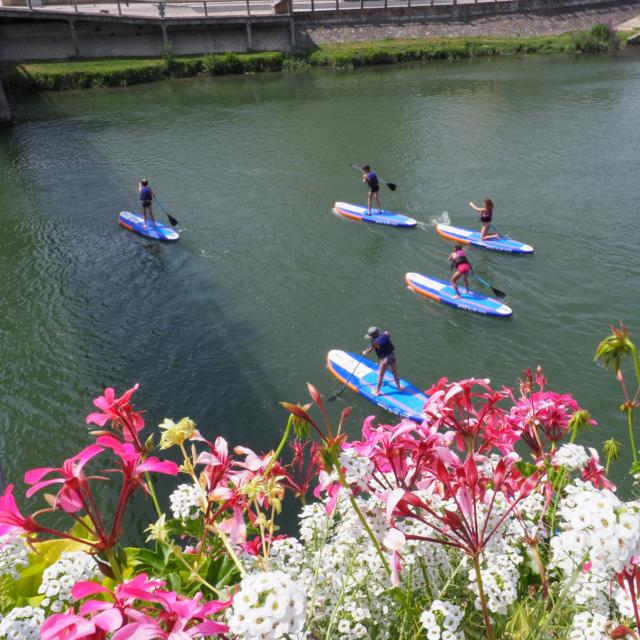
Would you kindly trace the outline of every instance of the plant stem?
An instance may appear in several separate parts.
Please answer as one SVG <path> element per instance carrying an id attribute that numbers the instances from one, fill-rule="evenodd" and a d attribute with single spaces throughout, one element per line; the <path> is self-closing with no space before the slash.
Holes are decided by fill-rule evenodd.
<path id="1" fill-rule="evenodd" d="M 124 582 L 121 569 L 117 560 L 112 546 L 109 548 L 105 549 L 105 555 L 113 572 L 115 580 L 120 583 Z"/>
<path id="2" fill-rule="evenodd" d="M 530 546 L 534 559 L 540 575 L 544 595 L 549 601 L 549 591 L 545 568 L 544 564 L 541 559 L 539 551 L 538 544 L 537 543 Z"/>
<path id="3" fill-rule="evenodd" d="M 633 456 L 633 461 L 637 463 L 637 452 L 634 439 L 633 432 L 633 409 L 630 405 L 627 410 L 628 433 Z"/>
<path id="4" fill-rule="evenodd" d="M 146 470 L 145 475 L 146 482 L 156 510 L 156 512 L 159 518 L 162 517 L 162 514 L 155 491 L 151 478 L 150 473 Z"/>
<path id="5" fill-rule="evenodd" d="M 290 414 L 284 434 L 280 442 L 263 475 L 267 477 L 275 463 L 278 459 L 287 441 L 293 424 L 294 416 Z"/>
<path id="6" fill-rule="evenodd" d="M 387 575 L 391 576 L 391 570 L 380 545 L 369 525 L 356 500 L 347 482 L 339 462 L 336 467 L 342 486 L 348 491 L 350 503 L 376 550 Z"/>
<path id="7" fill-rule="evenodd" d="M 488 613 L 486 600 L 484 592 L 480 568 L 479 555 L 475 554 L 473 557 L 473 561 L 478 587 L 478 592 L 482 610 L 483 617 L 488 639 L 490 640 L 494 640 L 494 637 Z"/>
<path id="8" fill-rule="evenodd" d="M 234 550 L 231 545 L 227 537 L 219 528 L 215 527 L 215 531 L 220 538 L 231 558 L 236 565 L 242 577 L 246 577 L 246 572 L 243 566 Z"/>

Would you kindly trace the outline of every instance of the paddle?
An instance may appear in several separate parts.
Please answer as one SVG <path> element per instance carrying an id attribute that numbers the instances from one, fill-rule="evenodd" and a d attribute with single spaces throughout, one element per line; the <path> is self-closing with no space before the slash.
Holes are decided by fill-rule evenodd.
<path id="1" fill-rule="evenodd" d="M 170 223 L 174 227 L 178 225 L 178 221 L 172 216 L 155 195 L 155 199 L 158 204 L 167 216 L 168 219 Z"/>
<path id="2" fill-rule="evenodd" d="M 378 177 L 378 180 L 387 186 L 391 191 L 395 191 L 397 187 L 396 183 L 388 182 Z M 351 164 L 350 166 L 360 172 L 362 172 L 362 168 L 354 164 Z"/>
<path id="3" fill-rule="evenodd" d="M 492 290 L 495 296 L 501 299 L 506 297 L 506 293 L 500 290 L 495 288 L 488 282 L 479 276 L 473 273 L 469 274 L 476 280 L 486 287 Z"/>
<path id="4" fill-rule="evenodd" d="M 356 366 L 350 375 L 347 379 L 343 386 L 339 391 L 332 394 L 327 400 L 331 402 L 333 401 L 342 394 L 347 387 L 353 376 L 361 363 L 359 360 Z"/>

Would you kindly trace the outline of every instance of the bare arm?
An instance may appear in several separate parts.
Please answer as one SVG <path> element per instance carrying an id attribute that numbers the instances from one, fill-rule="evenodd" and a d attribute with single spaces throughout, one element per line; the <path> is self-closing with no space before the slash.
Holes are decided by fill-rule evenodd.
<path id="1" fill-rule="evenodd" d="M 470 201 L 469 204 L 470 207 L 479 212 L 483 211 L 485 209 L 475 205 L 474 203 Z"/>

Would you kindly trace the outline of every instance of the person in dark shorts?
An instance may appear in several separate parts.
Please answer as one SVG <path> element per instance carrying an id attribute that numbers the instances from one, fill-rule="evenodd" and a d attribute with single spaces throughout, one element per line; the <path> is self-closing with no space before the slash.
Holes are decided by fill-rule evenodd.
<path id="1" fill-rule="evenodd" d="M 451 268 L 455 271 L 451 278 L 451 283 L 456 292 L 456 297 L 459 298 L 461 297 L 457 282 L 460 277 L 463 277 L 467 294 L 469 293 L 468 274 L 473 272 L 471 265 L 460 243 L 455 243 L 454 248 L 454 252 L 451 253 L 448 259 L 451 261 Z"/>
<path id="2" fill-rule="evenodd" d="M 373 197 L 375 197 L 379 212 L 381 211 L 381 207 L 379 195 L 379 181 L 377 175 L 371 169 L 369 165 L 363 165 L 362 169 L 363 173 L 363 182 L 369 187 L 368 200 L 368 215 L 371 215 L 371 208 Z"/>
<path id="3" fill-rule="evenodd" d="M 149 185 L 148 180 L 142 179 L 138 185 L 139 194 L 144 217 L 144 226 L 147 227 L 147 216 L 149 216 L 151 221 L 152 226 L 155 226 L 156 222 L 154 217 L 152 205 L 152 201 L 155 196 L 155 194 Z"/>
<path id="4" fill-rule="evenodd" d="M 482 240 L 487 240 L 500 238 L 497 233 L 491 234 L 489 233 L 491 226 L 494 204 L 490 198 L 485 198 L 483 201 L 483 206 L 481 207 L 476 206 L 473 202 L 469 202 L 469 205 L 475 210 L 480 213 L 480 221 L 482 224 L 481 233 L 480 235 Z"/>
<path id="5" fill-rule="evenodd" d="M 389 367 L 394 377 L 395 383 L 399 391 L 402 391 L 396 367 L 396 360 L 395 349 L 390 339 L 390 335 L 388 331 L 381 333 L 377 327 L 371 326 L 364 338 L 370 340 L 370 344 L 368 348 L 363 351 L 361 355 L 366 355 L 373 350 L 375 350 L 379 363 L 379 369 L 376 389 L 373 395 L 378 396 L 385 372 Z"/>

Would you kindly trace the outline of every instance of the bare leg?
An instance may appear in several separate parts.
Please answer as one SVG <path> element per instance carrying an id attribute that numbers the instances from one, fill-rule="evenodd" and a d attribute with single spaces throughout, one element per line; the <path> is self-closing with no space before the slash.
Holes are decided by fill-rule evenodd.
<path id="1" fill-rule="evenodd" d="M 388 366 L 386 362 L 381 362 L 379 366 L 379 370 L 376 390 L 373 395 L 378 396 L 380 392 L 380 389 L 384 375 Z"/>
<path id="2" fill-rule="evenodd" d="M 467 295 L 468 293 L 469 295 L 469 288 L 468 275 L 466 272 L 462 275 L 464 276 L 464 281 Z"/>
<path id="3" fill-rule="evenodd" d="M 372 202 L 373 192 L 370 191 L 368 194 L 368 215 L 371 215 L 371 206 Z"/>
<path id="4" fill-rule="evenodd" d="M 396 367 L 396 362 L 394 361 L 390 366 L 391 371 L 394 377 L 395 382 L 397 387 L 399 391 L 402 391 L 402 389 Z"/>
<path id="5" fill-rule="evenodd" d="M 490 223 L 484 223 L 482 227 L 480 237 L 481 235 L 481 240 L 486 240 L 495 239 L 499 237 L 498 234 L 490 234 L 490 227 L 491 227 Z"/>
<path id="6" fill-rule="evenodd" d="M 152 225 L 155 226 L 156 224 L 156 223 L 153 212 L 152 206 L 149 206 L 149 213 Z"/>
<path id="7" fill-rule="evenodd" d="M 147 225 L 147 207 L 143 205 L 143 211 L 144 221 L 143 225 L 146 229 Z"/>
<path id="8" fill-rule="evenodd" d="M 459 298 L 461 297 L 459 289 L 457 283 L 457 281 L 461 275 L 459 271 L 456 270 L 451 279 L 451 283 L 456 293 L 456 297 Z"/>
<path id="9" fill-rule="evenodd" d="M 381 206 L 379 196 L 379 191 L 375 191 L 375 196 L 378 208 L 378 211 L 380 214 L 381 210 Z"/>

